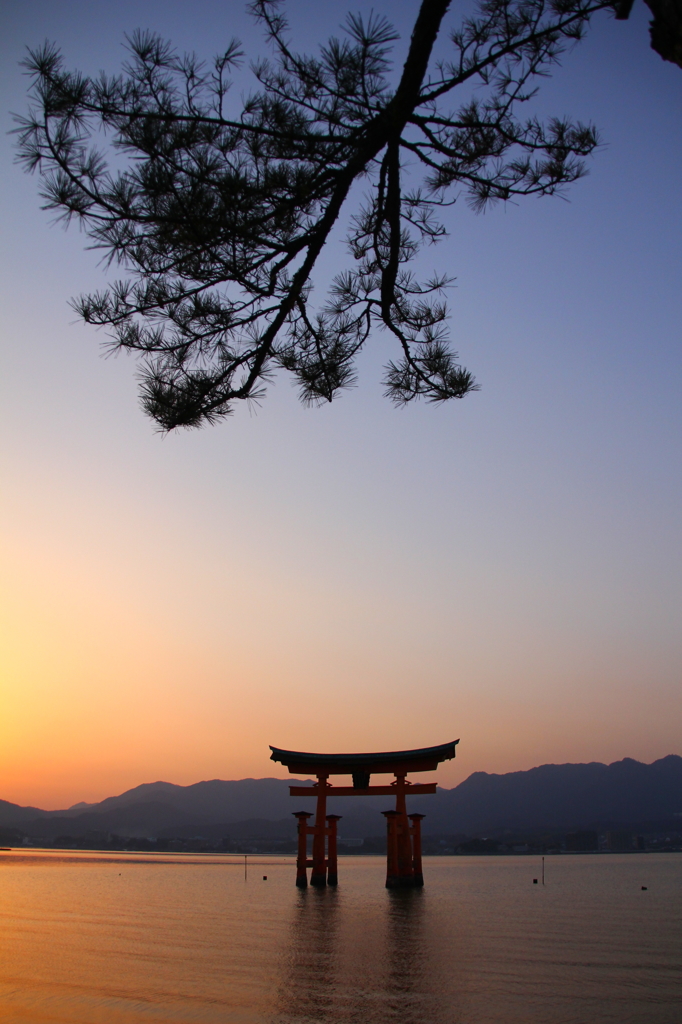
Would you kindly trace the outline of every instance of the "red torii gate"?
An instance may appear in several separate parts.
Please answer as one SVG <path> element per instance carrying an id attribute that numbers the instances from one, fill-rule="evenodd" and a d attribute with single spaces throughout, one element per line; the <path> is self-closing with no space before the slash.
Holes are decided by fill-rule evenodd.
<path id="1" fill-rule="evenodd" d="M 271 746 L 271 759 L 286 765 L 291 774 L 315 774 L 318 782 L 312 787 L 290 785 L 290 796 L 317 796 L 315 823 L 311 826 L 306 823 L 312 815 L 307 812 L 295 812 L 298 822 L 297 887 L 307 887 L 307 866 L 312 868 L 310 885 L 337 885 L 337 815 L 326 815 L 327 796 L 396 795 L 396 809 L 383 812 L 387 820 L 387 887 L 423 886 L 421 855 L 421 814 L 406 814 L 406 795 L 435 795 L 437 783 L 413 784 L 406 777 L 408 772 L 434 771 L 443 760 L 454 759 L 458 740 L 437 746 L 404 751 L 344 754 L 322 754 L 283 750 Z M 330 775 L 352 775 L 353 786 L 333 786 L 327 782 Z M 370 785 L 371 774 L 395 774 L 395 781 L 389 785 Z M 312 860 L 307 859 L 307 835 L 313 835 Z"/>

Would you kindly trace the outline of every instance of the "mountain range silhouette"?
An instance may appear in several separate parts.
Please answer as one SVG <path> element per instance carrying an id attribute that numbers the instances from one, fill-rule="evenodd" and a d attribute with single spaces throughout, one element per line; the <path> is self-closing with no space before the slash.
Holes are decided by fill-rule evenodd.
<path id="1" fill-rule="evenodd" d="M 498 774 L 475 772 L 453 789 L 439 789 L 435 797 L 410 797 L 408 811 L 425 813 L 424 834 L 454 833 L 472 835 L 511 829 L 561 829 L 668 821 L 682 827 L 682 757 L 671 754 L 648 765 L 629 758 L 607 765 L 602 763 L 543 765 L 526 771 Z M 47 811 L 0 800 L 0 828 L 17 829 L 31 837 L 79 836 L 92 831 L 139 837 L 204 836 L 208 838 L 231 836 L 293 837 L 295 830 L 294 810 L 313 810 L 314 798 L 290 798 L 288 789 L 291 779 L 211 780 L 183 786 L 161 781 L 146 783 L 95 804 L 79 803 L 65 810 Z M 390 797 L 348 797 L 329 800 L 329 812 L 344 815 L 338 827 L 341 837 L 379 835 L 385 828 L 380 812 L 390 808 Z"/>

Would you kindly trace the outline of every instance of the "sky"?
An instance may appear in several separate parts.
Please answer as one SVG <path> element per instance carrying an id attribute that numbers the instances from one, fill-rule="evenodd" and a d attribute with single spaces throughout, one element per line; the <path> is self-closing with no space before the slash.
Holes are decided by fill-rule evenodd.
<path id="1" fill-rule="evenodd" d="M 38 182 L 14 164 L 11 111 L 24 111 L 26 82 L 18 66 L 25 49 L 50 38 L 61 45 L 69 65 L 89 73 L 120 68 L 124 33 L 147 27 L 209 58 L 236 33 L 250 54 L 266 50 L 240 2 L 25 0 L 4 5 L 0 78 L 1 357 L 2 561 L 1 576 L 0 799 L 49 808 L 96 800 L 158 778 L 184 785 L 204 779 L 283 776 L 267 746 L 320 751 L 402 749 L 461 739 L 456 760 L 440 767 L 438 782 L 452 787 L 475 771 L 510 772 L 545 763 L 655 759 L 682 750 L 680 353 L 682 72 L 648 49 L 646 8 L 638 1 L 628 23 L 600 17 L 588 37 L 542 86 L 536 110 L 596 122 L 603 144 L 565 198 L 529 199 L 476 216 L 461 201 L 446 216 L 449 238 L 427 254 L 428 265 L 457 277 L 450 299 L 453 342 L 482 391 L 438 408 L 423 404 L 397 410 L 382 395 L 381 374 L 390 352 L 381 336 L 362 355 L 358 386 L 322 409 L 302 408 L 289 379 L 279 377 L 259 409 L 240 408 L 219 426 L 162 436 L 138 408 L 134 360 L 104 357 L 100 334 L 78 322 L 67 300 L 104 285 L 106 274 L 76 228 L 66 231 L 39 207 Z M 294 40 L 308 50 L 338 28 L 345 6 L 289 0 Z M 415 3 L 375 1 L 401 31 L 395 59 L 403 59 Z M 344 250 L 337 241 L 325 255 L 324 273 L 343 265 Z"/>

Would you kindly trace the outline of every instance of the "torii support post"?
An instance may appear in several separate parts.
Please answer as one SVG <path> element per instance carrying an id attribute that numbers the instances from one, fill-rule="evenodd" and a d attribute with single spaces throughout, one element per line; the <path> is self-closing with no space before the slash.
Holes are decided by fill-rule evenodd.
<path id="1" fill-rule="evenodd" d="M 327 884 L 335 887 L 338 883 L 337 850 L 337 823 L 341 816 L 332 814 L 325 817 L 328 823 L 327 836 Z"/>
<path id="2" fill-rule="evenodd" d="M 313 836 L 312 869 L 310 880 L 310 885 L 324 887 L 327 883 L 326 871 L 327 865 L 325 854 L 326 822 L 326 803 L 328 784 L 327 785 L 328 774 L 317 774 L 317 801 L 315 823 Z"/>
<path id="3" fill-rule="evenodd" d="M 424 887 L 422 863 L 421 838 L 421 821 L 426 815 L 420 814 L 403 815 L 398 809 L 382 812 L 387 820 L 387 869 L 386 888 L 411 887 Z M 412 824 L 408 826 L 408 816 Z M 407 851 L 407 861 L 405 857 L 405 847 Z"/>
<path id="4" fill-rule="evenodd" d="M 408 821 L 406 807 L 406 772 L 396 772 L 395 788 L 396 792 L 397 834 L 397 848 L 399 885 L 411 885 L 413 881 L 413 860 L 411 844 L 410 827 Z"/>
<path id="5" fill-rule="evenodd" d="M 410 834 L 412 841 L 413 867 L 413 885 L 416 887 L 423 887 L 424 883 L 422 865 L 421 834 L 421 820 L 425 817 L 422 813 L 409 814 L 409 818 L 412 823 L 410 830 Z"/>
<path id="6" fill-rule="evenodd" d="M 398 834 L 398 827 L 399 815 L 397 811 L 391 810 L 382 812 L 386 818 L 387 824 L 387 865 L 386 888 L 393 888 L 401 885 L 399 873 Z"/>
<path id="7" fill-rule="evenodd" d="M 307 821 L 312 815 L 307 812 L 293 812 L 298 822 L 298 842 L 297 863 L 296 886 L 302 888 L 306 888 L 308 883 L 307 878 L 307 837 L 309 833 L 309 829 L 307 825 Z"/>
<path id="8" fill-rule="evenodd" d="M 424 815 L 410 815 L 410 819 L 417 818 L 410 826 L 406 809 L 406 793 L 410 792 L 410 784 L 406 782 L 406 772 L 396 772 L 396 781 L 394 785 L 394 791 L 396 795 L 396 811 L 383 812 L 387 819 L 387 872 L 386 887 L 423 886 L 423 875 L 421 863 L 420 821 Z M 414 873 L 418 862 L 418 874 Z"/>

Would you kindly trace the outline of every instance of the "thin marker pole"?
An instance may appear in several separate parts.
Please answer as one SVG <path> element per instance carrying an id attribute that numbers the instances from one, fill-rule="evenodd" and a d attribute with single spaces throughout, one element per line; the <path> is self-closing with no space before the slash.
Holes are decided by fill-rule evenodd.
<path id="1" fill-rule="evenodd" d="M 546 857 L 542 856 L 542 884 L 544 887 L 545 883 L 545 858 Z"/>
<path id="2" fill-rule="evenodd" d="M 246 882 L 247 878 L 247 855 L 244 855 L 244 879 Z"/>

